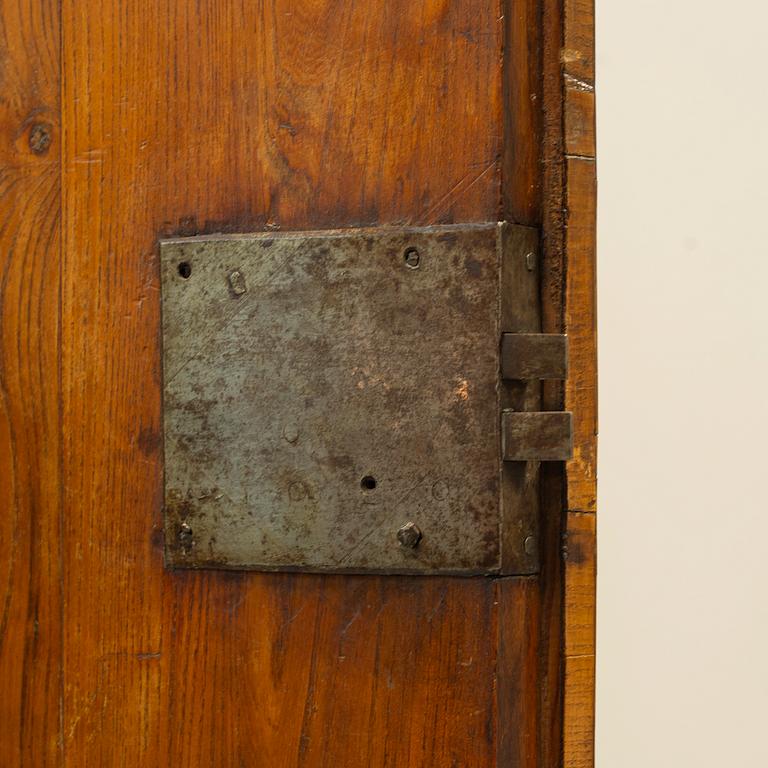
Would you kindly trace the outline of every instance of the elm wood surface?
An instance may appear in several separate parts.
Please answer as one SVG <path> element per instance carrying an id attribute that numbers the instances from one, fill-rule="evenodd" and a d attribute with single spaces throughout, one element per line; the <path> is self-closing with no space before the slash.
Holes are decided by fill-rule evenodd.
<path id="1" fill-rule="evenodd" d="M 564 668 L 566 685 L 564 691 L 564 753 L 567 768 L 589 768 L 594 763 L 594 704 L 596 551 L 596 517 L 595 513 L 568 512 L 564 549 L 566 566 L 565 599 Z"/>
<path id="2" fill-rule="evenodd" d="M 583 591 L 580 605 L 566 599 L 584 566 L 556 555 L 564 539 L 571 533 L 582 512 L 592 515 L 592 526 L 580 538 L 591 539 L 591 546 L 583 546 L 584 562 L 595 572 L 596 436 L 595 224 L 594 101 L 594 0 L 543 0 L 541 7 L 541 70 L 542 112 L 541 135 L 541 218 L 543 255 L 542 292 L 542 330 L 551 333 L 569 333 L 570 375 L 564 389 L 558 383 L 546 382 L 543 388 L 543 407 L 554 410 L 564 408 L 574 413 L 575 456 L 567 465 L 564 489 L 556 469 L 544 464 L 542 506 L 541 615 L 547 618 L 541 623 L 540 765 L 561 765 L 565 768 L 588 768 L 594 764 L 594 650 L 584 656 L 568 654 L 565 644 L 570 627 L 576 624 L 594 636 L 595 584 Z"/>
<path id="3" fill-rule="evenodd" d="M 499 183 L 501 29 L 494 4 L 377 2 L 348 4 L 164 3 L 150 26 L 139 2 L 64 2 L 64 243 L 62 357 L 64 392 L 65 572 L 63 738 L 66 764 L 283 765 L 494 765 L 495 755 L 496 609 L 493 582 L 482 580 L 270 576 L 261 574 L 169 573 L 163 569 L 160 530 L 158 237 L 278 227 L 284 230 L 399 222 L 484 221 L 496 219 Z M 512 587 L 510 600 L 526 598 Z"/>
<path id="4" fill-rule="evenodd" d="M 596 327 L 595 304 L 595 202 L 596 188 L 594 159 L 570 156 L 567 160 L 568 198 L 568 223 L 566 245 L 569 262 L 566 319 L 570 344 L 571 373 L 566 385 L 566 406 L 574 412 L 574 455 L 567 468 L 568 510 L 594 513 L 596 506 L 596 445 L 597 423 L 596 400 Z"/>
<path id="5" fill-rule="evenodd" d="M 56 763 L 58 750 L 61 653 L 59 504 L 60 484 L 60 427 L 58 366 L 60 234 L 59 5 L 38 0 L 0 3 L 0 765 L 42 766 Z"/>
<path id="6" fill-rule="evenodd" d="M 563 262 L 556 242 L 562 231 L 562 142 L 557 138 L 563 92 L 552 85 L 566 26 L 557 2 L 524 0 L 502 15 L 495 3 L 459 0 L 275 3 L 163 0 L 151 13 L 137 0 L 63 0 L 62 4 L 0 0 L 2 69 L 0 215 L 2 254 L 2 410 L 0 414 L 0 489 L 7 514 L 0 546 L 4 573 L 0 660 L 3 691 L 0 742 L 8 766 L 179 765 L 557 766 L 561 760 L 561 691 L 560 472 L 545 468 L 545 520 L 540 579 L 426 579 L 164 572 L 160 513 L 158 286 L 156 240 L 162 236 L 269 229 L 302 229 L 371 224 L 512 220 L 544 227 L 544 330 L 562 331 Z M 51 144 L 38 130 L 29 151 L 30 116 L 51 124 Z M 546 396 L 557 406 L 560 389 L 555 385 Z"/>
<path id="7" fill-rule="evenodd" d="M 589 768 L 594 763 L 594 684 L 595 582 L 596 440 L 597 434 L 596 389 L 595 278 L 595 165 L 594 160 L 578 157 L 567 160 L 569 213 L 568 249 L 569 259 L 568 278 L 567 323 L 571 340 L 571 363 L 573 373 L 566 385 L 566 404 L 574 413 L 574 457 L 567 465 L 568 512 L 565 525 L 566 538 L 577 538 L 579 557 L 566 557 L 564 587 L 566 601 L 564 615 L 565 637 L 564 660 L 564 743 L 566 768 Z M 577 627 L 582 638 L 581 649 L 575 653 L 569 639 Z M 586 588 L 582 583 L 584 571 L 592 574 Z M 575 587 L 580 590 L 579 601 L 572 600 Z"/>
<path id="8" fill-rule="evenodd" d="M 565 0 L 563 22 L 564 146 L 567 184 L 566 247 L 568 266 L 565 288 L 565 318 L 570 340 L 572 374 L 566 385 L 566 407 L 574 412 L 574 458 L 567 466 L 567 514 L 565 526 L 563 689 L 563 768 L 590 768 L 594 763 L 594 714 L 596 543 L 597 426 L 596 269 L 596 221 L 594 14 L 593 0 Z"/>

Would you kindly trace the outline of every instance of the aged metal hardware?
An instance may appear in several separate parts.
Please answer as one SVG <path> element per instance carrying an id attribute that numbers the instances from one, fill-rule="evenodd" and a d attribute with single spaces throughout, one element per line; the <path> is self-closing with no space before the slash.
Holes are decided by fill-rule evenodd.
<path id="1" fill-rule="evenodd" d="M 538 420 L 539 396 L 537 379 L 563 374 L 564 341 L 540 336 L 536 231 L 506 224 L 181 238 L 161 242 L 163 328 L 166 562 L 172 567 L 237 569 L 472 574 L 529 573 L 537 571 L 538 461 L 562 450 L 562 434 Z"/>
<path id="2" fill-rule="evenodd" d="M 570 458 L 572 453 L 572 433 L 571 414 L 566 412 L 516 412 L 507 410 L 502 413 L 502 454 L 505 461 L 564 461 Z"/>
<path id="3" fill-rule="evenodd" d="M 519 380 L 542 379 L 565 379 L 567 375 L 567 363 L 568 357 L 566 336 L 557 334 L 519 333 L 504 333 L 502 337 L 501 360 L 502 377 L 506 379 Z"/>

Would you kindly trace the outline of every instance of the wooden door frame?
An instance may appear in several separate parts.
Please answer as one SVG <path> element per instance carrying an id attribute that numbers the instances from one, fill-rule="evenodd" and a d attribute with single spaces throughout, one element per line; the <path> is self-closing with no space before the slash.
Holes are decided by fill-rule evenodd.
<path id="1" fill-rule="evenodd" d="M 564 386 L 548 384 L 544 392 L 545 408 L 571 410 L 574 414 L 574 458 L 567 463 L 565 477 L 554 467 L 546 467 L 543 494 L 543 536 L 540 599 L 539 672 L 540 680 L 538 765 L 588 768 L 594 764 L 594 688 L 595 662 L 597 370 L 596 327 L 596 213 L 594 0 L 525 0 L 507 5 L 505 75 L 506 93 L 503 215 L 510 220 L 541 227 L 543 258 L 542 299 L 544 331 L 568 333 L 570 344 L 570 375 Z M 525 139 L 537 135 L 535 143 Z"/>
<path id="2" fill-rule="evenodd" d="M 543 44 L 544 152 L 542 225 L 546 271 L 543 289 L 547 331 L 563 329 L 569 334 L 571 371 L 563 394 L 565 408 L 574 413 L 574 458 L 567 464 L 560 527 L 555 533 L 562 542 L 562 559 L 552 570 L 562 588 L 559 607 L 562 618 L 558 655 L 562 690 L 562 765 L 566 768 L 587 768 L 594 764 L 594 722 L 597 454 L 596 231 L 594 0 L 545 0 L 543 11 Z M 560 402 L 560 392 L 550 391 L 552 408 Z M 550 541 L 550 551 L 557 548 L 557 541 Z"/>

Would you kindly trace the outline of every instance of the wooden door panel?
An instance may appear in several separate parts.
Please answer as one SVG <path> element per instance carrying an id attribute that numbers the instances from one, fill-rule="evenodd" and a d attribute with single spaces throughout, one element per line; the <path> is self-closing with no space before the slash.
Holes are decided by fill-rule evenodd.
<path id="1" fill-rule="evenodd" d="M 556 0 L 505 2 L 458 0 L 163 0 L 150 4 L 129 0 L 0 0 L 0 269 L 0 502 L 5 512 L 0 519 L 0 682 L 0 764 L 12 766 L 313 766 L 554 768 L 560 761 L 561 549 L 562 471 L 545 472 L 541 576 L 506 579 L 314 575 L 168 571 L 163 564 L 159 238 L 176 235 L 385 225 L 485 222 L 504 218 L 544 228 L 544 319 L 548 330 L 562 330 L 566 250 L 562 225 L 565 189 L 559 43 L 566 21 Z M 544 397 L 556 409 L 564 393 L 553 387 Z"/>
<path id="2" fill-rule="evenodd" d="M 0 763 L 7 765 L 54 765 L 58 757 L 61 614 L 60 589 L 60 392 L 58 370 L 60 238 L 59 97 L 59 16 L 57 6 L 40 0 L 18 3 L 0 3 L 0 304 Z"/>
<path id="3" fill-rule="evenodd" d="M 494 755 L 495 608 L 491 581 L 167 572 L 162 563 L 159 310 L 157 240 L 163 235 L 384 223 L 489 220 L 497 218 L 501 28 L 491 3 L 220 3 L 164 2 L 150 23 L 144 3 L 64 2 L 64 241 L 62 353 L 64 401 L 64 661 L 64 729 L 67 764 L 248 765 L 493 765 Z"/>

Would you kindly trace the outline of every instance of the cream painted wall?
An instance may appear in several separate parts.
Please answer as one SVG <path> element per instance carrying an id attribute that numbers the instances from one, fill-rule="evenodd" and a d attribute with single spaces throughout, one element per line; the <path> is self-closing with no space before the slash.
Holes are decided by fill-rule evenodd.
<path id="1" fill-rule="evenodd" d="M 768 768 L 768 276 L 768 3 L 742 0 L 726 3 L 703 0 L 597 0 L 597 73 L 599 213 L 599 376 L 600 398 L 597 766 L 608 768 Z"/>

